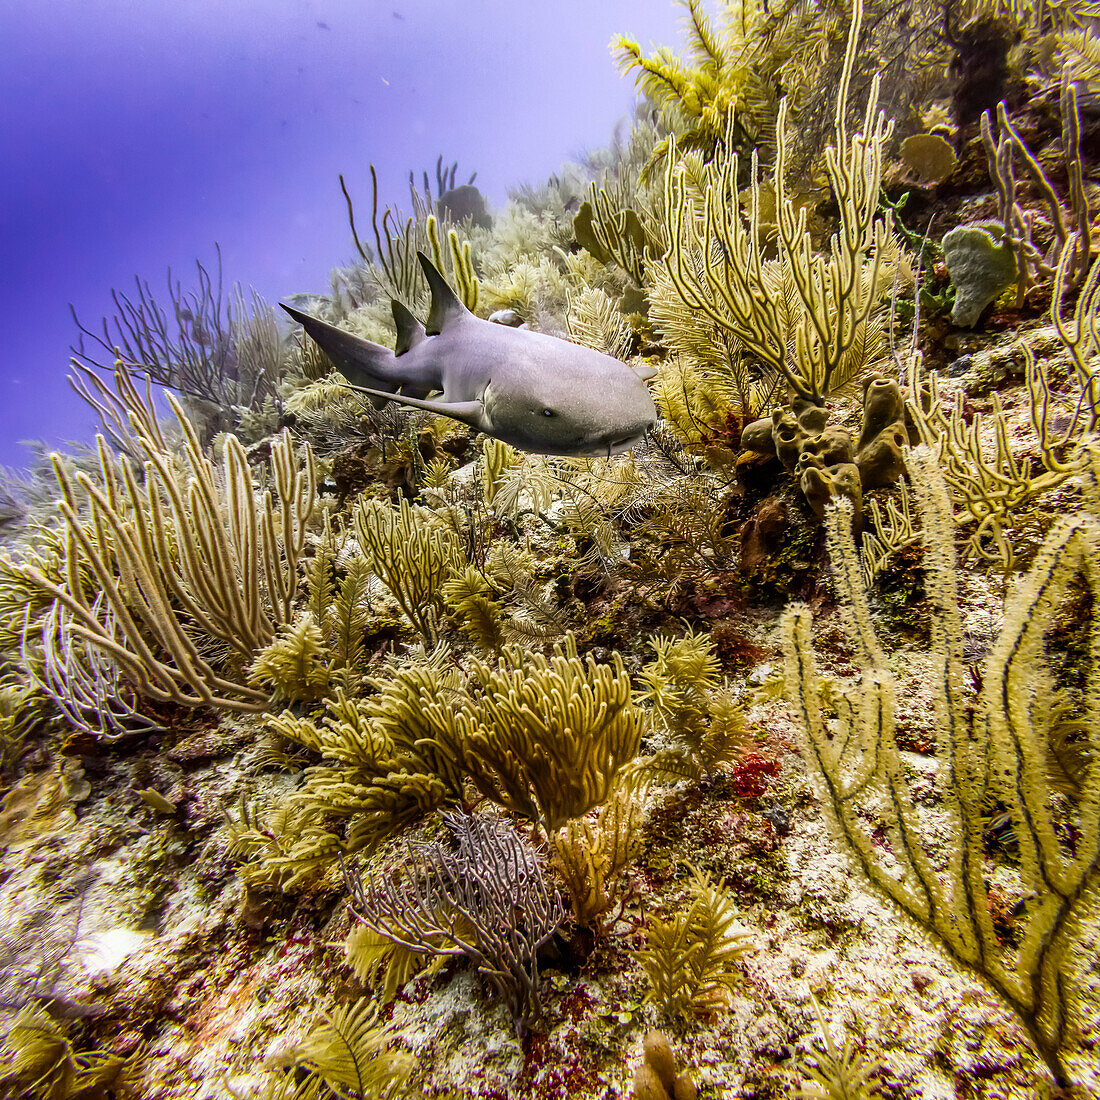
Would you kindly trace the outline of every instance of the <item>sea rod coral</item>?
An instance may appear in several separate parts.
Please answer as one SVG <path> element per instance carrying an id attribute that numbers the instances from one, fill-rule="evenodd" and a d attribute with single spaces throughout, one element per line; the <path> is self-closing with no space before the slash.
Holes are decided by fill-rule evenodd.
<path id="1" fill-rule="evenodd" d="M 830 543 L 860 678 L 836 696 L 837 728 L 834 734 L 826 718 L 822 680 L 810 647 L 810 613 L 803 605 L 790 607 L 783 620 L 788 685 L 801 725 L 801 746 L 835 839 L 857 871 L 941 944 L 955 962 L 979 976 L 1013 1009 L 1059 1088 L 1070 1085 L 1076 1075 L 1069 1045 L 1080 1025 L 1074 947 L 1084 932 L 1100 875 L 1100 785 L 1093 774 L 1079 789 L 1070 814 L 1072 833 L 1052 800 L 1053 730 L 1059 695 L 1043 639 L 1072 580 L 1079 575 L 1095 598 L 1100 591 L 1100 452 L 1091 448 L 1085 512 L 1058 520 L 1005 607 L 1004 624 L 985 661 L 977 694 L 967 690 L 952 534 L 954 526 L 947 491 L 930 450 L 914 451 L 910 460 L 927 552 L 936 674 L 935 705 L 939 783 L 947 823 L 945 852 L 936 852 L 915 803 L 896 743 L 897 686 L 871 621 L 866 588 L 845 509 L 830 509 Z M 1017 834 L 1020 864 L 1020 928 L 1018 948 L 1008 951 L 998 938 L 991 910 L 991 887 L 984 872 L 984 807 L 994 798 L 1004 805 Z M 1088 646 L 1092 673 L 1084 698 L 1084 727 L 1093 753 L 1100 712 L 1095 673 L 1098 654 L 1095 626 Z M 880 822 L 887 843 L 877 843 L 867 821 Z"/>

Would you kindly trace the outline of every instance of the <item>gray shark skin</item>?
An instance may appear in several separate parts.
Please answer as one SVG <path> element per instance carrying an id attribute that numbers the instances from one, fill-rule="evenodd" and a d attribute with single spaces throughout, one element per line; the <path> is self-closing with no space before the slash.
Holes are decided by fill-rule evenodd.
<path id="1" fill-rule="evenodd" d="M 525 451 L 557 456 L 598 457 L 624 452 L 640 441 L 657 418 L 654 403 L 644 380 L 627 365 L 610 356 L 555 337 L 487 322 L 469 312 L 425 255 L 417 253 L 433 296 L 427 326 L 421 326 L 402 304 L 392 303 L 398 335 L 395 352 L 350 334 L 284 305 L 285 309 L 325 351 L 348 380 L 377 402 L 388 400 L 448 416 Z M 428 399 L 427 394 L 441 390 L 441 397 Z"/>

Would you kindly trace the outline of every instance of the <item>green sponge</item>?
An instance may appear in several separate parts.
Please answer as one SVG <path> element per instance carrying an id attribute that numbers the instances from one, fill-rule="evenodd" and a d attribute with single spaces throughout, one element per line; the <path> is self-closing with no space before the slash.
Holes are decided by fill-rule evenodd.
<path id="1" fill-rule="evenodd" d="M 962 327 L 973 327 L 982 311 L 1002 293 L 1016 282 L 1017 268 L 1015 255 L 1005 239 L 1003 226 L 998 221 L 960 226 L 945 234 L 942 241 L 944 256 L 952 282 L 957 290 L 952 316 L 953 323 Z"/>

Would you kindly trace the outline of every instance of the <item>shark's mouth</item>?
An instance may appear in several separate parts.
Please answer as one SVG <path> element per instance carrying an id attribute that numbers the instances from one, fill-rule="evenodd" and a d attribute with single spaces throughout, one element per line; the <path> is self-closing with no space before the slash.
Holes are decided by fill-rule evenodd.
<path id="1" fill-rule="evenodd" d="M 622 435 L 596 445 L 591 449 L 590 457 L 603 457 L 610 458 L 612 455 L 622 453 L 629 450 L 645 438 L 646 432 L 642 431 Z"/>

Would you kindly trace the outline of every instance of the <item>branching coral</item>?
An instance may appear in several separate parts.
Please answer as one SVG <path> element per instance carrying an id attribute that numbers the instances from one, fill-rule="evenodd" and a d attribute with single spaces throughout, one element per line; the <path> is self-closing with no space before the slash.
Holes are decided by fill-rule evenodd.
<path id="1" fill-rule="evenodd" d="M 320 827 L 307 831 L 283 853 L 262 853 L 272 872 L 291 885 L 322 863 L 341 853 L 371 846 L 460 794 L 462 777 L 459 751 L 465 728 L 463 705 L 466 700 L 454 674 L 442 669 L 442 650 L 431 660 L 409 663 L 371 681 L 377 693 L 362 699 L 350 699 L 341 691 L 325 700 L 326 713 L 321 719 L 299 718 L 288 712 L 269 720 L 273 730 L 320 754 L 326 762 L 307 769 L 305 787 L 289 801 L 317 814 L 349 821 L 345 838 Z"/>
<path id="2" fill-rule="evenodd" d="M 869 521 L 865 526 L 861 544 L 861 556 L 866 584 L 870 587 L 879 572 L 894 553 L 917 542 L 918 533 L 914 525 L 910 506 L 911 498 L 907 485 L 902 481 L 897 500 L 889 498 L 882 504 L 872 498 L 866 516 Z"/>
<path id="3" fill-rule="evenodd" d="M 743 714 L 731 686 L 721 678 L 714 644 L 710 636 L 690 632 L 678 640 L 654 636 L 648 640 L 656 658 L 645 665 L 639 675 L 640 688 L 636 697 L 639 704 L 651 704 L 656 725 L 670 733 L 673 747 L 644 762 L 645 769 L 656 775 L 698 778 L 735 759 L 744 743 Z"/>
<path id="4" fill-rule="evenodd" d="M 501 626 L 505 640 L 510 643 L 531 645 L 559 638 L 566 632 L 561 609 L 546 585 L 540 583 L 534 573 L 536 563 L 532 554 L 507 541 L 499 540 L 491 545 L 486 555 L 485 573 L 498 593 L 508 593 L 510 613 Z"/>
<path id="5" fill-rule="evenodd" d="M 691 900 L 689 905 L 668 920 L 651 919 L 649 926 L 647 946 L 639 953 L 639 961 L 651 983 L 648 997 L 670 1018 L 713 1013 L 725 1007 L 738 974 L 734 963 L 753 947 L 751 934 L 737 924 L 737 912 L 729 892 L 701 872 L 693 870 L 689 889 Z"/>
<path id="6" fill-rule="evenodd" d="M 1062 485 L 1082 471 L 1088 459 L 1083 445 L 1093 437 L 1100 422 L 1100 259 L 1094 262 L 1081 288 L 1070 320 L 1062 316 L 1076 250 L 1071 240 L 1063 250 L 1055 272 L 1051 313 L 1055 331 L 1069 361 L 1072 382 L 1068 393 L 1058 393 L 1051 366 L 1037 357 L 1025 339 L 1016 344 L 1026 363 L 1027 395 L 1041 470 L 1035 470 L 1031 461 L 1013 454 L 1007 422 L 995 394 L 992 418 L 993 449 L 983 445 L 985 422 L 980 414 L 966 420 L 959 402 L 950 411 L 941 395 L 938 376 L 921 371 L 919 354 L 910 365 L 909 407 L 922 441 L 937 451 L 951 495 L 961 514 L 958 523 L 973 527 L 968 539 L 968 553 L 1010 566 L 1014 553 L 1005 530 L 1023 507 Z"/>
<path id="7" fill-rule="evenodd" d="M 368 562 L 359 556 L 351 558 L 342 577 L 337 581 L 335 574 L 337 538 L 330 530 L 319 547 L 307 572 L 310 611 L 319 624 L 328 648 L 328 666 L 331 679 L 349 690 L 356 688 L 365 672 L 368 655 L 364 636 L 371 617 L 370 589 L 371 579 Z"/>
<path id="8" fill-rule="evenodd" d="M 548 886 L 536 857 L 512 828 L 475 815 L 443 814 L 451 842 L 404 843 L 399 876 L 377 872 L 362 877 L 345 867 L 349 888 L 361 921 L 383 936 L 406 949 L 428 955 L 465 956 L 490 980 L 519 1024 L 532 1021 L 541 1011 L 537 953 L 562 922 L 564 914 L 559 896 Z"/>
<path id="9" fill-rule="evenodd" d="M 442 969 L 448 959 L 442 955 L 433 956 L 423 952 L 409 949 L 393 941 L 365 924 L 356 923 L 350 931 L 345 942 L 345 951 L 348 963 L 360 981 L 376 992 L 382 1005 L 392 1001 L 401 987 L 421 973 L 435 973 Z"/>
<path id="10" fill-rule="evenodd" d="M 673 586 L 687 585 L 731 564 L 739 542 L 730 527 L 728 509 L 731 486 L 727 477 L 695 469 L 697 460 L 687 453 L 669 430 L 658 427 L 651 435 L 650 445 L 639 458 L 639 469 L 644 472 L 641 485 L 622 511 L 622 523 L 630 532 L 630 569 L 640 576 L 656 577 Z"/>
<path id="11" fill-rule="evenodd" d="M 424 661 L 401 665 L 367 681 L 376 693 L 354 700 L 339 692 L 325 701 L 326 713 L 321 719 L 296 717 L 289 712 L 269 720 L 272 729 L 320 754 L 325 762 L 307 770 L 305 786 L 290 801 L 316 813 L 348 820 L 344 839 L 322 827 L 304 829 L 301 839 L 277 849 L 239 847 L 238 855 L 263 861 L 268 869 L 263 874 L 290 884 L 339 852 L 367 847 L 460 794 L 464 774 L 468 771 L 485 795 L 553 830 L 604 801 L 619 769 L 637 753 L 642 715 L 630 700 L 629 680 L 617 654 L 611 667 L 580 660 L 571 638 L 549 659 L 506 646 L 496 666 L 473 661 L 470 685 L 464 686 L 457 671 L 444 665 L 445 650 Z"/>
<path id="12" fill-rule="evenodd" d="M 705 10 L 703 0 L 686 0 L 687 16 L 685 22 L 689 61 L 680 61 L 669 48 L 661 48 L 651 57 L 644 56 L 638 43 L 620 35 L 613 40 L 612 48 L 623 73 L 635 72 L 637 84 L 647 97 L 670 112 L 683 149 L 699 149 L 709 158 L 722 143 L 749 146 L 770 138 L 776 113 L 777 88 L 771 79 L 764 44 L 765 7 L 754 0 L 725 6 L 722 23 L 717 29 Z M 655 148 L 651 163 L 658 161 L 670 148 L 664 141 Z"/>
<path id="13" fill-rule="evenodd" d="M 458 560 L 458 548 L 447 529 L 435 522 L 427 510 L 411 505 L 404 497 L 396 507 L 374 500 L 364 501 L 355 512 L 355 526 L 360 543 L 373 571 L 387 586 L 405 615 L 429 645 L 434 645 L 438 638 L 438 621 L 443 609 L 443 584 L 449 579 Z"/>
<path id="14" fill-rule="evenodd" d="M 364 682 L 374 693 L 354 698 L 339 689 L 325 698 L 323 714 L 303 717 L 288 711 L 266 720 L 273 731 L 319 754 L 323 761 L 307 769 L 304 787 L 275 804 L 265 815 L 245 804 L 228 830 L 233 857 L 249 861 L 242 875 L 248 882 L 293 887 L 342 854 L 372 846 L 445 803 L 458 800 L 462 786 L 461 748 L 465 695 L 458 672 L 447 665 L 447 650 L 440 648 L 426 659 L 388 666 Z M 333 822 L 346 823 L 346 833 L 335 830 Z"/>
<path id="15" fill-rule="evenodd" d="M 1100 876 L 1100 786 L 1092 778 L 1067 808 L 1056 808 L 1048 779 L 1051 731 L 1058 695 L 1048 664 L 1045 635 L 1072 578 L 1081 577 L 1095 600 L 1100 593 L 1100 455 L 1090 447 L 1085 512 L 1058 519 L 1006 604 L 1001 633 L 984 663 L 977 697 L 966 689 L 950 502 L 933 453 L 920 448 L 909 460 L 920 512 L 932 616 L 933 681 L 943 850 L 934 850 L 909 788 L 896 739 L 896 683 L 873 627 L 858 557 L 843 510 L 830 510 L 829 546 L 846 610 L 854 660 L 862 676 L 835 697 L 839 721 L 835 731 L 825 717 L 822 681 L 810 649 L 810 613 L 805 607 L 793 606 L 783 618 L 788 689 L 801 721 L 802 753 L 819 792 L 832 835 L 859 874 L 937 940 L 957 963 L 982 979 L 1013 1009 L 1061 1088 L 1074 1077 L 1065 1046 L 1073 1037 L 1077 1010 L 1073 953 Z M 994 929 L 984 858 L 982 807 L 990 797 L 1002 801 L 1017 833 L 1021 878 L 1018 950 L 1006 951 Z M 1100 703 L 1093 674 L 1083 698 L 1085 736 L 1096 745 Z M 1089 632 L 1090 670 L 1100 659 L 1095 617 Z M 884 846 L 872 830 L 880 823 L 889 842 Z"/>
<path id="16" fill-rule="evenodd" d="M 459 558 L 441 589 L 446 607 L 464 632 L 485 650 L 496 652 L 502 643 L 531 644 L 561 637 L 565 632 L 562 611 L 548 584 L 537 576 L 535 555 L 505 538 L 494 538 L 494 517 L 514 525 L 532 512 L 542 515 L 563 487 L 556 468 L 539 455 L 522 456 L 503 443 L 486 449 L 478 478 L 463 480 L 445 478 L 438 490 L 427 490 L 424 495 L 435 504 L 434 517 L 456 547 L 461 545 L 470 564 L 463 567 Z M 485 498 L 491 491 L 492 515 L 488 509 Z"/>
<path id="17" fill-rule="evenodd" d="M 590 185 L 588 195 L 575 216 L 573 226 L 578 243 L 604 264 L 614 261 L 627 274 L 638 288 L 644 285 L 646 267 L 650 258 L 664 249 L 663 224 L 649 212 L 641 184 L 628 162 L 621 161 L 614 178 L 606 178 L 602 186 Z M 632 206 L 639 198 L 643 198 L 641 214 Z"/>
<path id="18" fill-rule="evenodd" d="M 496 496 L 503 484 L 507 473 L 516 469 L 523 464 L 523 457 L 509 444 L 488 436 L 482 446 L 480 469 L 484 487 L 485 504 L 492 508 Z"/>
<path id="19" fill-rule="evenodd" d="M 0 1082 L 19 1087 L 19 1095 L 38 1100 L 65 1100 L 101 1092 L 105 1087 L 120 1087 L 125 1067 L 125 1060 L 103 1051 L 74 1051 L 63 1027 L 40 1006 L 29 1006 L 22 1009 L 11 1024 L 3 1040 L 6 1057 Z"/>
<path id="20" fill-rule="evenodd" d="M 59 456 L 53 462 L 63 496 L 59 507 L 66 526 L 65 580 L 59 584 L 31 565 L 22 572 L 71 616 L 70 633 L 74 638 L 107 654 L 147 697 L 190 705 L 214 704 L 237 710 L 261 710 L 268 696 L 222 673 L 194 641 L 196 633 L 227 647 L 232 660 L 244 665 L 290 620 L 306 526 L 315 504 L 315 471 L 308 445 L 299 458 L 286 431 L 271 447 L 271 485 L 259 503 L 244 449 L 234 435 L 226 437 L 220 471 L 205 455 L 192 424 L 172 396 L 168 397 L 183 434 L 182 462 L 166 447 L 160 432 L 136 434 L 146 456 L 143 483 L 129 464 L 112 456 L 103 437 L 99 437 L 100 475 L 97 481 L 79 472 L 73 485 Z M 81 519 L 82 496 L 90 514 L 90 524 Z M 98 591 L 91 593 L 83 578 L 90 574 Z"/>
<path id="21" fill-rule="evenodd" d="M 823 1040 L 814 1044 L 807 1058 L 802 1059 L 800 1070 L 803 1080 L 799 1093 L 802 1100 L 869 1100 L 882 1094 L 875 1080 L 878 1068 L 874 1061 L 861 1052 L 851 1036 L 846 1037 L 843 1046 L 838 1045 L 823 1015 L 816 999 L 811 997 Z"/>
<path id="22" fill-rule="evenodd" d="M 337 558 L 348 537 L 341 525 L 334 528 L 330 516 L 325 516 L 325 532 L 305 570 L 308 594 L 307 606 L 266 648 L 258 653 L 250 668 L 250 682 L 269 688 L 279 702 L 320 700 L 334 686 L 354 693 L 365 675 L 368 656 L 365 638 L 372 621 L 371 589 L 372 577 L 367 560 L 359 555 L 350 557 L 343 569 L 337 570 Z"/>
<path id="23" fill-rule="evenodd" d="M 243 414 L 258 410 L 275 397 L 288 367 L 273 309 L 254 292 L 248 299 L 238 286 L 226 297 L 222 286 L 221 255 L 218 249 L 216 275 L 197 262 L 198 290 L 185 292 L 169 270 L 167 279 L 170 308 L 159 305 L 148 282 L 135 278 L 136 296 L 112 290 L 116 314 L 103 320 L 100 334 L 84 327 L 74 318 L 82 335 L 74 350 L 77 366 L 104 368 L 120 356 L 134 371 L 189 398 L 205 403 L 204 412 L 214 408 L 229 426 L 239 423 Z M 83 397 L 95 398 L 94 390 L 86 390 L 79 374 L 74 377 L 74 386 Z M 86 350 L 85 336 L 102 350 Z M 105 363 L 96 358 L 99 353 L 108 356 Z"/>
<path id="24" fill-rule="evenodd" d="M 286 402 L 286 416 L 301 435 L 308 439 L 318 454 L 326 457 L 348 448 L 349 440 L 355 440 L 358 445 L 366 444 L 378 454 L 381 463 L 387 460 L 391 448 L 396 448 L 399 441 L 414 435 L 428 417 L 419 411 L 403 407 L 394 402 L 384 402 L 382 408 L 377 408 L 371 400 L 349 388 L 343 376 L 332 372 L 331 363 L 326 359 L 322 375 L 318 380 L 294 392 Z M 309 347 L 319 348 L 313 341 L 309 341 Z"/>
<path id="25" fill-rule="evenodd" d="M 465 570 L 444 585 L 443 593 L 448 606 L 460 621 L 462 629 L 485 651 L 496 653 L 505 643 L 504 608 L 495 598 L 494 588 L 482 573 L 474 566 L 467 566 Z"/>
<path id="26" fill-rule="evenodd" d="M 323 1024 L 313 1027 L 302 1039 L 270 1056 L 264 1064 L 274 1074 L 261 1093 L 242 1096 L 223 1078 L 223 1083 L 231 1095 L 239 1100 L 322 1100 L 334 1096 L 347 1100 L 394 1100 L 405 1092 L 406 1083 L 416 1064 L 413 1056 L 393 1048 L 393 1033 L 377 1024 L 377 1008 L 368 998 L 340 1006 L 322 1015 Z"/>
<path id="27" fill-rule="evenodd" d="M 333 858 L 338 850 L 338 842 L 325 829 L 322 811 L 291 798 L 283 799 L 270 808 L 262 808 L 242 795 L 235 815 L 224 810 L 225 851 L 229 857 L 242 863 L 239 873 L 246 886 L 255 888 L 280 886 L 291 882 L 296 873 L 304 873 L 316 865 L 315 861 L 296 855 L 308 847 L 311 856 L 318 850 Z"/>
<path id="28" fill-rule="evenodd" d="M 1018 301 L 1022 302 L 1028 288 L 1040 278 L 1049 278 L 1053 273 L 1057 256 L 1072 246 L 1073 258 L 1061 277 L 1074 287 L 1084 278 L 1090 263 L 1092 248 L 1089 204 L 1085 190 L 1081 154 L 1081 124 L 1075 83 L 1070 82 L 1068 70 L 1063 73 L 1061 88 L 1062 140 L 1063 163 L 1069 184 L 1069 209 L 1068 216 L 1042 167 L 1013 126 L 1003 100 L 996 109 L 1000 134 L 995 141 L 988 111 L 982 114 L 982 136 L 988 158 L 990 174 L 998 190 L 1000 224 L 1004 227 L 1005 240 L 1016 259 Z M 1036 227 L 1035 212 L 1026 213 L 1017 201 L 1016 157 L 1022 161 L 1047 211 L 1053 242 L 1043 251 L 1033 238 Z"/>
<path id="29" fill-rule="evenodd" d="M 108 742 L 132 734 L 152 731 L 161 728 L 158 722 L 142 710 L 139 692 L 125 680 L 113 658 L 93 644 L 83 644 L 72 635 L 72 615 L 59 600 L 41 620 L 40 648 L 32 654 L 31 647 L 34 637 L 28 623 L 22 646 L 23 666 L 38 689 L 51 699 L 71 726 Z M 114 637 L 116 630 L 111 613 L 93 603 L 94 614 L 104 623 L 106 634 Z"/>
<path id="30" fill-rule="evenodd" d="M 57 584 L 63 580 L 64 566 L 64 542 L 55 531 L 43 529 L 41 538 L 13 553 L 7 550 L 0 552 L 0 651 L 16 651 L 25 644 L 28 624 L 36 622 L 52 604 L 52 598 L 30 579 L 27 568 Z"/>
<path id="31" fill-rule="evenodd" d="M 422 252 L 430 256 L 436 268 L 447 277 L 468 309 L 477 311 L 479 284 L 474 268 L 469 241 L 463 241 L 449 224 L 445 209 L 437 207 L 439 214 L 431 213 L 431 195 L 420 193 L 410 179 L 410 190 L 413 212 L 403 223 L 397 209 L 386 206 L 379 220 L 377 174 L 372 164 L 372 226 L 376 249 L 373 255 L 360 239 L 356 228 L 352 201 L 342 175 L 339 182 L 347 205 L 349 223 L 355 245 L 364 262 L 373 265 L 370 269 L 385 294 L 416 311 L 425 303 L 428 292 L 415 254 Z M 440 238 L 441 228 L 445 236 L 446 248 Z"/>
<path id="32" fill-rule="evenodd" d="M 758 416 L 775 397 L 781 376 L 748 354 L 743 343 L 729 328 L 717 323 L 704 312 L 684 308 L 684 302 L 664 267 L 655 263 L 647 290 L 650 305 L 649 316 L 670 356 L 660 366 L 652 391 L 660 412 L 688 445 L 699 451 L 714 440 L 736 435 L 744 424 Z"/>
<path id="33" fill-rule="evenodd" d="M 37 685 L 23 682 L 20 677 L 5 674 L 0 679 L 0 793 L 5 790 L 25 751 L 30 735 L 48 719 L 47 697 L 40 692 Z"/>
<path id="34" fill-rule="evenodd" d="M 642 850 L 642 828 L 646 815 L 647 788 L 629 779 L 619 779 L 614 791 L 600 809 L 594 820 L 582 818 L 568 822 L 552 840 L 552 865 L 565 880 L 577 924 L 582 927 L 595 925 L 600 932 L 599 920 L 614 904 L 618 877 Z"/>
<path id="35" fill-rule="evenodd" d="M 718 157 L 699 182 L 690 177 L 671 150 L 666 171 L 665 212 L 671 245 L 662 262 L 686 309 L 699 311 L 732 334 L 770 370 L 783 377 L 797 396 L 820 405 L 829 391 L 863 367 L 877 307 L 890 282 L 899 255 L 890 212 L 878 213 L 883 153 L 893 127 L 877 109 L 878 81 L 872 82 L 861 130 L 849 131 L 846 105 L 862 17 L 862 4 L 857 0 L 853 13 L 845 65 L 836 97 L 835 145 L 826 150 L 827 174 L 839 211 L 839 227 L 822 252 L 815 249 L 804 209 L 797 211 L 786 182 L 787 103 L 780 104 L 776 128 L 777 150 L 772 180 L 778 226 L 778 259 L 770 259 L 762 227 L 758 157 L 753 153 L 748 211 L 741 204 L 737 154 Z"/>
<path id="36" fill-rule="evenodd" d="M 284 627 L 271 643 L 257 654 L 249 669 L 249 683 L 270 690 L 274 699 L 282 702 L 314 700 L 323 697 L 329 685 L 329 671 L 324 661 L 325 651 L 323 634 L 310 613 L 306 612 L 293 623 Z"/>
<path id="37" fill-rule="evenodd" d="M 569 335 L 572 340 L 619 359 L 627 359 L 634 335 L 617 302 L 605 291 L 599 288 L 587 287 L 577 293 L 570 295 L 567 322 Z"/>
<path id="38" fill-rule="evenodd" d="M 619 653 L 613 654 L 610 666 L 577 657 L 576 642 L 570 634 L 549 659 L 514 646 L 506 647 L 495 666 L 472 661 L 470 724 L 460 741 L 466 767 L 481 793 L 506 808 L 542 825 L 548 833 L 605 801 L 618 770 L 635 756 L 639 746 L 643 717 L 631 700 L 630 683 Z"/>
<path id="39" fill-rule="evenodd" d="M 1081 82 L 1094 88 L 1100 75 L 1100 40 L 1096 36 L 1094 28 L 1082 29 L 1068 29 L 1058 36 L 1058 52 L 1066 73 L 1075 82 Z"/>

